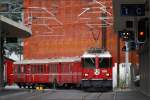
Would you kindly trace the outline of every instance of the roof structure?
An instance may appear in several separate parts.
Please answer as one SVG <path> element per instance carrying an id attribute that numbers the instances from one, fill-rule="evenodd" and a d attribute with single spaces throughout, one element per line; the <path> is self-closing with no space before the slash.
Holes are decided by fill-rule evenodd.
<path id="1" fill-rule="evenodd" d="M 0 16 L 0 23 L 1 33 L 2 37 L 16 37 L 23 38 L 31 36 L 32 33 L 31 30 L 22 24 L 20 24 L 6 17 L 2 16 Z"/>
<path id="2" fill-rule="evenodd" d="M 85 52 L 82 56 L 82 58 L 92 58 L 90 57 L 94 58 L 95 57 L 108 58 L 112 57 L 113 56 L 109 53 L 111 52 L 105 51 L 104 52 L 98 53 L 91 53 Z"/>
<path id="3" fill-rule="evenodd" d="M 43 64 L 46 63 L 44 64 L 49 63 L 53 63 L 66 62 L 74 62 L 78 61 L 76 62 L 81 61 L 80 57 L 65 57 L 63 58 L 59 58 L 45 59 L 35 59 L 27 60 L 17 61 L 13 63 L 16 64 Z"/>

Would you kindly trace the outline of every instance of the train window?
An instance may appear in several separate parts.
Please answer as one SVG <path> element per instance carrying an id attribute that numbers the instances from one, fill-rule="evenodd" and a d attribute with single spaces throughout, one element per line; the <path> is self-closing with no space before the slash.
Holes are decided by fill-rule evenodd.
<path id="1" fill-rule="evenodd" d="M 15 65 L 14 68 L 14 73 L 17 73 L 17 67 L 19 67 Z"/>
<path id="2" fill-rule="evenodd" d="M 51 68 L 53 69 L 51 70 L 54 74 L 55 72 L 55 64 L 53 64 Z"/>
<path id="3" fill-rule="evenodd" d="M 45 64 L 44 67 L 45 65 L 45 73 L 48 73 L 48 69 L 47 66 L 49 65 Z"/>
<path id="4" fill-rule="evenodd" d="M 46 73 L 46 67 L 44 63 L 43 68 L 43 73 Z"/>
<path id="5" fill-rule="evenodd" d="M 46 67 L 44 63 L 42 66 L 42 73 L 46 73 Z"/>
<path id="6" fill-rule="evenodd" d="M 66 68 L 67 70 L 65 71 L 70 72 L 70 64 L 67 64 Z"/>
<path id="7" fill-rule="evenodd" d="M 49 64 L 48 67 L 47 71 L 48 69 L 48 72 L 55 73 L 57 72 L 57 64 Z M 46 70 L 46 67 L 45 68 Z"/>
<path id="8" fill-rule="evenodd" d="M 70 63 L 69 65 L 68 68 L 69 66 L 68 71 L 71 72 L 71 67 L 72 67 Z"/>
<path id="9" fill-rule="evenodd" d="M 56 73 L 57 71 L 57 64 L 54 64 L 53 67 L 53 72 Z"/>
<path id="10" fill-rule="evenodd" d="M 64 72 L 64 64 L 61 64 L 61 71 Z"/>
<path id="11" fill-rule="evenodd" d="M 82 61 L 84 62 L 82 63 L 84 68 L 95 68 L 95 59 L 93 58 L 84 58 Z"/>
<path id="12" fill-rule="evenodd" d="M 44 67 L 45 66 L 41 65 L 41 73 L 45 72 L 44 71 Z"/>
<path id="13" fill-rule="evenodd" d="M 48 71 L 50 74 L 51 70 L 51 65 L 49 63 L 48 67 Z"/>
<path id="14" fill-rule="evenodd" d="M 40 73 L 43 73 L 43 65 L 38 66 L 40 67 Z"/>
<path id="15" fill-rule="evenodd" d="M 26 65 L 23 66 L 24 72 L 25 74 L 26 72 Z"/>
<path id="16" fill-rule="evenodd" d="M 33 64 L 31 67 L 31 73 L 34 73 L 34 68 L 33 70 L 34 66 Z"/>
<path id="17" fill-rule="evenodd" d="M 46 66 L 44 65 L 38 65 L 38 73 L 45 73 L 46 71 Z"/>
<path id="18" fill-rule="evenodd" d="M 70 64 L 69 65 L 69 73 L 73 72 L 73 63 L 72 63 Z"/>
<path id="19" fill-rule="evenodd" d="M 20 69 L 21 73 L 24 73 L 24 66 L 20 66 Z"/>
<path id="20" fill-rule="evenodd" d="M 110 58 L 100 58 L 99 61 L 99 67 L 102 68 L 108 68 L 112 66 L 112 59 Z"/>
<path id="21" fill-rule="evenodd" d="M 41 65 L 37 65 L 37 66 L 38 71 L 36 72 L 41 73 Z"/>
<path id="22" fill-rule="evenodd" d="M 31 70 L 32 73 L 36 73 L 36 65 L 32 65 Z"/>
<path id="23" fill-rule="evenodd" d="M 18 73 L 21 73 L 21 67 L 20 69 L 21 65 L 16 66 L 18 67 L 17 71 L 18 69 Z"/>
<path id="24" fill-rule="evenodd" d="M 62 72 L 67 73 L 65 72 L 69 72 L 69 64 L 62 64 Z"/>
<path id="25" fill-rule="evenodd" d="M 44 73 L 47 73 L 47 67 L 45 63 L 44 66 Z"/>
<path id="26" fill-rule="evenodd" d="M 38 65 L 36 63 L 35 68 L 35 73 L 38 73 Z"/>

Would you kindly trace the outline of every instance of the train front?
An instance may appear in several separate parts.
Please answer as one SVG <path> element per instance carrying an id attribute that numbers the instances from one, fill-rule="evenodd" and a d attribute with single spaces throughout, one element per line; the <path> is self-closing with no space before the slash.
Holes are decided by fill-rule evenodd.
<path id="1" fill-rule="evenodd" d="M 81 56 L 82 62 L 82 76 L 81 85 L 82 89 L 87 89 L 91 88 L 100 90 L 103 89 L 112 89 L 112 58 L 111 54 L 107 51 L 102 50 L 98 49 L 93 49 L 95 50 L 89 50 L 83 54 L 82 58 Z"/>

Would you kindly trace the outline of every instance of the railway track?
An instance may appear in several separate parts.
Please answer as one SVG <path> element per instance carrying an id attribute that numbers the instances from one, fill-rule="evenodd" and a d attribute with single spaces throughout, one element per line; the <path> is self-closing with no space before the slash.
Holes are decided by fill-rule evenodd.
<path id="1" fill-rule="evenodd" d="M 31 97 L 24 99 L 27 100 L 37 100 L 41 98 L 39 97 L 42 97 L 50 95 L 55 93 L 57 91 L 36 91 L 36 92 L 31 95 L 33 96 L 29 96 Z"/>
<path id="2" fill-rule="evenodd" d="M 91 93 L 85 94 L 87 95 L 82 96 L 82 99 L 80 100 L 116 100 L 116 92 L 112 93 L 106 93 L 108 92 L 104 93 L 103 92 L 96 94 L 96 96 L 92 97 L 90 96 L 92 96 Z"/>
<path id="3" fill-rule="evenodd" d="M 87 92 L 76 90 L 55 90 L 51 89 L 53 90 L 49 90 L 39 91 L 35 90 L 27 91 L 22 94 L 15 95 L 11 96 L 7 96 L 6 98 L 0 99 L 1 100 L 116 100 L 116 93 L 114 92 Z"/>
<path id="4" fill-rule="evenodd" d="M 103 93 L 98 93 L 95 97 L 91 98 L 91 94 L 89 93 L 87 94 L 81 97 L 83 98 L 80 100 L 100 100 L 100 96 L 101 97 Z"/>

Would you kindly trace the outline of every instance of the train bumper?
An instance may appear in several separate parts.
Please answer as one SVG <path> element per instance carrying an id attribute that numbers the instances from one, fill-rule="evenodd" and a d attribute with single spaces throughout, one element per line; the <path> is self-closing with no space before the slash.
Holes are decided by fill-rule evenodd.
<path id="1" fill-rule="evenodd" d="M 84 88 L 93 87 L 97 88 L 106 87 L 110 87 L 111 89 L 112 85 L 112 80 L 82 80 L 81 82 L 81 86 Z"/>

